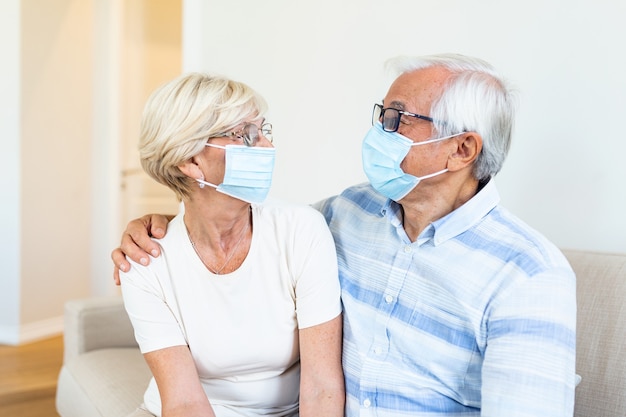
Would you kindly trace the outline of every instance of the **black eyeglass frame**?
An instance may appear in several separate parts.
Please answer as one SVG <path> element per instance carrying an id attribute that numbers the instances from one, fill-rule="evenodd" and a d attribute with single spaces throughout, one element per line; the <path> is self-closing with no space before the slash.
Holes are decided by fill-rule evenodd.
<path id="1" fill-rule="evenodd" d="M 210 136 L 209 139 L 213 138 L 226 137 L 235 137 L 242 140 L 245 145 L 249 147 L 255 146 L 259 139 L 259 132 L 271 143 L 273 143 L 272 131 L 273 127 L 271 123 L 263 123 L 260 127 L 253 123 L 247 123 L 239 130 L 235 132 L 226 133 L 226 132 Z M 251 129 L 255 129 L 256 132 L 253 136 Z"/>
<path id="2" fill-rule="evenodd" d="M 384 108 L 382 104 L 375 103 L 373 108 L 372 117 L 372 126 L 377 122 L 381 122 L 384 131 L 389 132 L 396 132 L 400 126 L 401 116 L 404 115 L 427 121 L 432 123 L 436 123 L 434 119 L 430 117 L 406 111 L 393 108 Z M 390 120 L 396 120 L 395 124 L 389 129 L 384 122 L 384 117 L 385 113 L 390 110 L 394 111 L 398 113 L 398 117 Z M 377 117 L 377 115 L 377 109 L 379 113 Z"/>

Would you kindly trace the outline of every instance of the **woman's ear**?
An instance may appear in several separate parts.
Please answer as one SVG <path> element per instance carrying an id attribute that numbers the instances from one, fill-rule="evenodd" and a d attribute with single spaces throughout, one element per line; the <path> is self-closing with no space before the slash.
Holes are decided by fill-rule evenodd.
<path id="1" fill-rule="evenodd" d="M 180 164 L 178 167 L 182 173 L 191 178 L 195 180 L 198 179 L 204 180 L 204 175 L 202 171 L 199 166 L 198 162 L 195 157 L 193 157 Z"/>
<path id="2" fill-rule="evenodd" d="M 467 132 L 460 135 L 458 139 L 454 142 L 457 146 L 454 152 L 450 154 L 447 168 L 450 171 L 458 171 L 470 165 L 475 161 L 482 150 L 482 136 L 475 132 Z"/>

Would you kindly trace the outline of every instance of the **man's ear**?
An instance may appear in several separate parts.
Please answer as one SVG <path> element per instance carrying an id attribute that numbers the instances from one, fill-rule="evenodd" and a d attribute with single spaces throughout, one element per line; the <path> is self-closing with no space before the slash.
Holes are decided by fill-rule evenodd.
<path id="1" fill-rule="evenodd" d="M 457 171 L 473 164 L 482 150 L 482 136 L 475 132 L 467 132 L 460 135 L 457 139 L 453 141 L 457 146 L 453 153 L 450 154 L 447 168 L 450 171 Z"/>
<path id="2" fill-rule="evenodd" d="M 204 180 L 204 175 L 198 164 L 198 163 L 195 157 L 193 157 L 180 164 L 178 167 L 182 173 L 189 177 L 193 179 L 199 179 Z"/>

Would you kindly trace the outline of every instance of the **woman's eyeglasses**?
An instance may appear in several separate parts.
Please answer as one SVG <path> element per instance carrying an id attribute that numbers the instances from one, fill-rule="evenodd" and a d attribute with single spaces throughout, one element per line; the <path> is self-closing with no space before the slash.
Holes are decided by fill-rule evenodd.
<path id="1" fill-rule="evenodd" d="M 260 127 L 252 123 L 248 123 L 239 130 L 234 132 L 226 133 L 220 133 L 212 136 L 209 138 L 226 137 L 241 139 L 246 146 L 251 147 L 256 145 L 261 134 L 271 142 L 273 142 L 272 131 L 272 124 L 268 123 L 263 123 Z"/>

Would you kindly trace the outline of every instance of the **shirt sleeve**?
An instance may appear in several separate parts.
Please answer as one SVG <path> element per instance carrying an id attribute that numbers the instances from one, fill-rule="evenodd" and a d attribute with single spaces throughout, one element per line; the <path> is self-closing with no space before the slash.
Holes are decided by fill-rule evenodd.
<path id="1" fill-rule="evenodd" d="M 144 266 L 129 260 L 132 266 L 129 271 L 120 273 L 122 293 L 125 307 L 134 329 L 136 339 L 140 347 L 141 352 L 144 353 L 173 346 L 188 345 L 176 316 L 167 303 L 167 280 L 163 279 L 167 273 L 164 257 L 155 258 L 151 258 L 149 266 Z"/>
<path id="2" fill-rule="evenodd" d="M 322 215 L 307 207 L 308 216 L 300 216 L 306 220 L 300 225 L 293 240 L 295 249 L 292 255 L 292 271 L 294 275 L 295 283 L 296 311 L 299 329 L 306 328 L 326 322 L 338 316 L 341 312 L 340 289 L 338 275 L 336 250 L 332 236 Z"/>
<path id="3" fill-rule="evenodd" d="M 536 417 L 542 416 L 569 417 L 573 416 L 575 382 L 576 292 L 575 277 L 571 269 L 555 268 L 525 279 L 520 285 L 516 285 L 498 301 L 488 316 L 488 337 L 482 372 L 482 407 L 481 416 Z"/>

